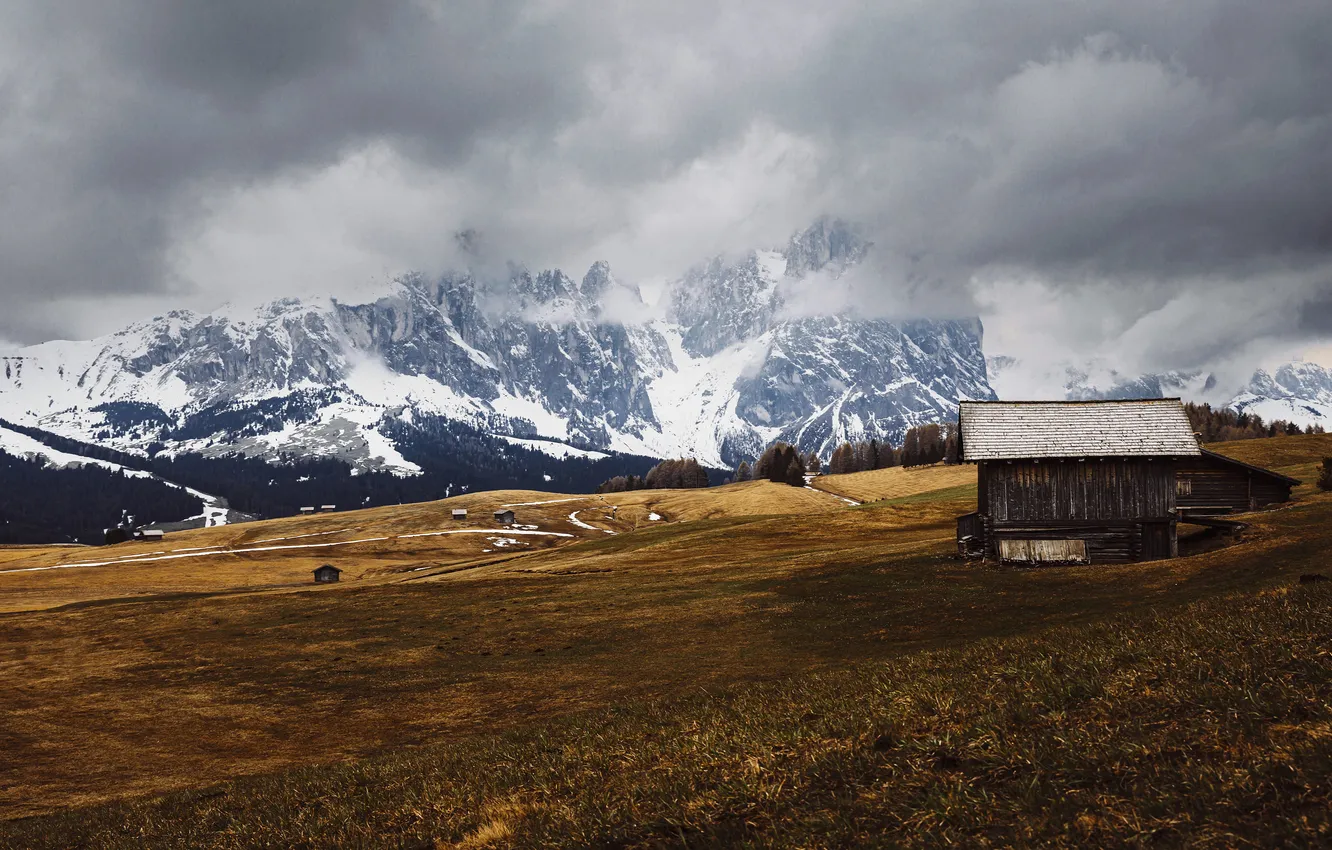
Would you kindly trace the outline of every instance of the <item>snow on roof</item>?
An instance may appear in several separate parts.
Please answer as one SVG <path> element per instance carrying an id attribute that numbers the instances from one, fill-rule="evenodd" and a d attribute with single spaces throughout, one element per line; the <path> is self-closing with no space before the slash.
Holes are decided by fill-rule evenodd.
<path id="1" fill-rule="evenodd" d="M 1181 401 L 1177 398 L 1119 401 L 1057 402 L 959 402 L 962 460 L 967 461 L 1058 457 L 1119 456 L 1198 456 L 1201 451 Z"/>

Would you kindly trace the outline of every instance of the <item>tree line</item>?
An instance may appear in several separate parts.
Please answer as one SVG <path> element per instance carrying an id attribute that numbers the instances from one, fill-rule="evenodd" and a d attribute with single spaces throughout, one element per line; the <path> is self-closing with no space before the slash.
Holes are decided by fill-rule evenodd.
<path id="1" fill-rule="evenodd" d="M 817 473 L 820 461 L 815 453 L 802 454 L 794 445 L 779 441 L 769 446 L 756 460 L 752 467 L 743 460 L 736 469 L 734 477 L 735 481 L 764 480 L 801 487 L 805 486 L 807 473 Z"/>
<path id="2" fill-rule="evenodd" d="M 0 544 L 63 543 L 100 544 L 103 540 L 103 529 L 117 525 L 124 510 L 135 516 L 138 523 L 178 520 L 203 513 L 202 501 L 183 490 L 146 477 L 135 477 L 94 464 L 57 468 L 35 461 L 0 453 Z"/>
<path id="3" fill-rule="evenodd" d="M 1325 434 L 1325 429 L 1319 425 L 1312 425 L 1302 428 L 1294 423 L 1278 419 L 1266 422 L 1259 416 L 1227 408 L 1213 409 L 1210 404 L 1197 404 L 1189 402 L 1184 405 L 1194 431 L 1201 435 L 1201 440 L 1206 443 L 1306 434 Z"/>
<path id="4" fill-rule="evenodd" d="M 706 488 L 710 484 L 707 470 L 694 458 L 666 459 L 653 466 L 644 476 L 615 476 L 603 482 L 597 489 L 597 493 L 612 493 L 648 489 L 679 489 Z"/>
<path id="5" fill-rule="evenodd" d="M 909 428 L 900 447 L 873 439 L 868 441 L 844 442 L 835 449 L 828 465 L 829 474 L 841 474 L 887 468 L 896 466 L 911 467 L 929 465 L 941 462 L 952 464 L 957 463 L 959 444 L 956 423 L 931 424 Z"/>

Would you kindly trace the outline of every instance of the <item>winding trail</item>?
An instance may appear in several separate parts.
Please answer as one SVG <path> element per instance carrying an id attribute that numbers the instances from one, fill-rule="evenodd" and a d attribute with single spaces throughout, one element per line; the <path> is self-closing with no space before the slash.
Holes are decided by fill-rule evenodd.
<path id="1" fill-rule="evenodd" d="M 567 533 L 506 528 L 502 529 L 457 529 L 367 538 L 345 541 L 267 546 L 254 546 L 234 548 L 216 548 L 169 554 L 124 557 L 105 561 L 81 562 L 0 570 L 0 574 L 43 571 L 86 567 L 121 566 L 130 564 L 234 554 L 302 549 L 325 548 L 391 540 L 459 534 L 520 535 L 545 536 L 573 538 L 572 534 Z"/>

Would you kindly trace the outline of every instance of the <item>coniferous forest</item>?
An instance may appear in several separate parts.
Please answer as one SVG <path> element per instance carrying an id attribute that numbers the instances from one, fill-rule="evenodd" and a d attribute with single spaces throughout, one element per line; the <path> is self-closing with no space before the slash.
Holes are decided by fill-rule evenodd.
<path id="1" fill-rule="evenodd" d="M 391 434 L 402 456 L 422 468 L 421 475 L 402 476 L 386 471 L 358 472 L 342 460 L 284 457 L 280 463 L 238 456 L 205 456 L 197 454 L 138 456 L 62 437 L 34 428 L 0 421 L 0 426 L 23 433 L 56 450 L 115 463 L 153 474 L 167 481 L 226 499 L 231 509 L 265 518 L 294 515 L 301 507 L 334 504 L 343 509 L 425 501 L 477 490 L 504 489 L 538 489 L 569 492 L 592 492 L 600 482 L 615 476 L 645 477 L 658 459 L 616 454 L 602 458 L 558 457 L 498 438 L 442 418 L 417 420 L 413 425 L 396 427 Z M 155 479 L 130 477 L 92 465 L 59 469 L 0 454 L 0 538 L 3 543 L 101 542 L 103 529 L 116 523 L 125 510 L 142 522 L 172 522 L 202 513 L 199 499 Z"/>
<path id="2" fill-rule="evenodd" d="M 61 469 L 0 453 L 0 544 L 43 543 L 100 543 L 103 539 L 103 530 L 116 524 L 125 510 L 142 522 L 169 521 L 199 515 L 203 506 L 199 498 L 150 478 L 134 477 L 92 464 Z"/>

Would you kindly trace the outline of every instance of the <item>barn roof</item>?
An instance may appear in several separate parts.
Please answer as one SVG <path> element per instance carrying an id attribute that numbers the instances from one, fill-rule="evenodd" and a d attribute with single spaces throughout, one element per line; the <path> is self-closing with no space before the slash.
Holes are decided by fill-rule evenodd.
<path id="1" fill-rule="evenodd" d="M 959 411 L 962 460 L 969 461 L 1061 457 L 1138 457 L 1199 455 L 1201 451 L 1181 401 L 1177 399 L 1065 402 L 961 402 Z"/>

